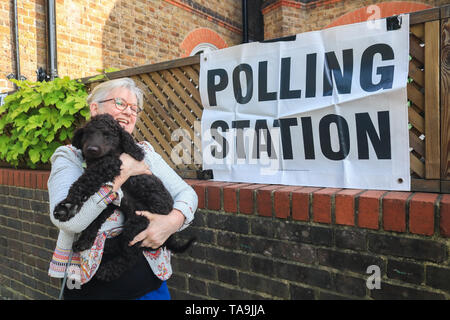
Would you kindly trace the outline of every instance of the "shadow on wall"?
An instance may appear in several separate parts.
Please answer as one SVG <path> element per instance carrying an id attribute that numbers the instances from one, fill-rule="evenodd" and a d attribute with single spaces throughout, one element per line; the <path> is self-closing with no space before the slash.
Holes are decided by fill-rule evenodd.
<path id="1" fill-rule="evenodd" d="M 103 64 L 104 68 L 114 67 L 122 69 L 179 58 L 181 54 L 179 47 L 185 32 L 189 30 L 183 23 L 182 18 L 176 16 L 173 12 L 172 6 L 162 1 L 150 1 L 138 2 L 122 0 L 118 0 L 110 12 L 109 16 L 103 28 L 102 42 L 103 58 Z"/>

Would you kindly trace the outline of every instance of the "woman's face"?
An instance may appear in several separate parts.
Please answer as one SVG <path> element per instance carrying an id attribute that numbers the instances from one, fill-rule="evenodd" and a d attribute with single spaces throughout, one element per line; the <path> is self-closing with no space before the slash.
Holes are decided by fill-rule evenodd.
<path id="1" fill-rule="evenodd" d="M 133 104 L 137 105 L 137 100 L 136 95 L 126 88 L 122 87 L 118 87 L 110 91 L 110 93 L 103 99 L 108 101 L 100 103 L 94 102 L 90 105 L 91 116 L 108 113 L 128 132 L 131 134 L 134 129 L 137 117 L 131 110 L 131 108 L 129 107 L 122 111 L 116 108 L 114 100 L 109 100 L 110 99 L 117 98 L 121 98 L 129 104 Z"/>

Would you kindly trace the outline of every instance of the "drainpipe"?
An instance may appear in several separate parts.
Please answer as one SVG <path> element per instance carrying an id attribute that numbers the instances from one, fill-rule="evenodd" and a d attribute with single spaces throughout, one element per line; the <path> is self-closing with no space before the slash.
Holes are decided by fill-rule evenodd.
<path id="1" fill-rule="evenodd" d="M 50 80 L 54 80 L 54 78 L 58 77 L 57 68 L 57 56 L 56 33 L 56 11 L 55 0 L 47 0 L 47 41 L 48 45 L 47 66 L 47 74 L 50 78 Z"/>
<path id="2" fill-rule="evenodd" d="M 249 42 L 248 37 L 248 11 L 247 0 L 242 0 L 242 16 L 243 34 L 243 38 L 242 43 L 247 43 Z"/>
<path id="3" fill-rule="evenodd" d="M 13 0 L 13 17 L 14 35 L 15 57 L 15 62 L 16 70 L 15 75 L 12 73 L 7 75 L 7 79 L 12 79 L 23 80 L 26 78 L 22 76 L 21 77 L 20 68 L 20 57 L 19 46 L 18 25 L 17 3 L 17 0 Z M 14 83 L 14 88 L 17 89 L 17 87 Z"/>

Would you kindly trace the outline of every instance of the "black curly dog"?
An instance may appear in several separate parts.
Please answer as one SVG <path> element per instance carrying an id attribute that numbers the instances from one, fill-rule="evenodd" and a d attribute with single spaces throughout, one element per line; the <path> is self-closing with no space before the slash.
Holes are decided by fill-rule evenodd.
<path id="1" fill-rule="evenodd" d="M 101 263 L 96 273 L 96 277 L 101 280 L 110 281 L 117 278 L 136 263 L 141 252 L 149 249 L 140 246 L 142 241 L 130 247 L 129 243 L 138 234 L 147 228 L 149 222 L 146 217 L 136 215 L 135 211 L 147 211 L 160 214 L 168 214 L 173 208 L 173 199 L 159 178 L 153 175 L 140 175 L 130 177 L 121 187 L 124 194 L 119 207 L 111 203 L 80 235 L 73 245 L 74 252 L 82 251 L 92 247 L 98 231 L 101 226 L 117 208 L 125 215 L 125 221 L 122 233 L 118 236 L 106 240 L 104 254 L 113 255 L 114 259 Z M 56 206 L 53 213 L 55 218 L 61 221 L 66 221 L 75 216 L 85 201 L 99 190 L 104 183 L 112 181 L 120 174 L 121 161 L 119 157 L 122 153 L 126 153 L 139 161 L 143 160 L 144 152 L 135 142 L 132 136 L 127 132 L 108 114 L 94 116 L 83 128 L 76 130 L 71 144 L 82 151 L 87 167 L 83 174 L 72 185 L 66 198 Z M 196 240 L 192 237 L 185 245 L 177 245 L 173 235 L 162 245 L 175 252 L 184 252 Z"/>

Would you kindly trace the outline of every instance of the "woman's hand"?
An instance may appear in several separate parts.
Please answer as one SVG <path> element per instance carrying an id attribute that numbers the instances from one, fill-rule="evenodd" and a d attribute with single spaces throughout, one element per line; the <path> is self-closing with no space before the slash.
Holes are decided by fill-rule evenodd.
<path id="1" fill-rule="evenodd" d="M 159 247 L 174 233 L 183 225 L 185 218 L 183 214 L 177 209 L 173 209 L 168 215 L 164 215 L 151 213 L 147 211 L 137 211 L 136 214 L 144 216 L 149 220 L 149 224 L 147 228 L 136 236 L 129 244 L 131 246 L 138 242 L 143 241 L 141 245 L 143 247 L 149 247 L 155 249 Z"/>
<path id="2" fill-rule="evenodd" d="M 117 191 L 121 186 L 129 177 L 137 175 L 146 174 L 153 174 L 143 159 L 141 162 L 135 159 L 128 154 L 122 153 L 119 157 L 122 163 L 120 170 L 120 175 L 116 177 L 113 183 L 113 191 Z"/>

